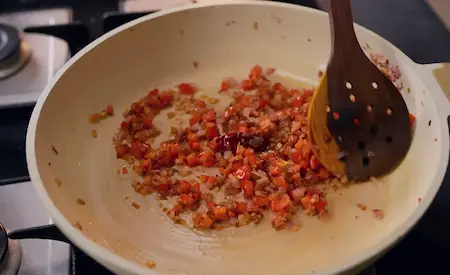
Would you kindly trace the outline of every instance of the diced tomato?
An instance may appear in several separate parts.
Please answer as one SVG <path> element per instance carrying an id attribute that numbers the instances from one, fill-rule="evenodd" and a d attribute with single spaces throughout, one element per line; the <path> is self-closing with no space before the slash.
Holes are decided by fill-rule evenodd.
<path id="1" fill-rule="evenodd" d="M 269 101 L 264 99 L 260 99 L 259 104 L 259 108 L 263 108 L 268 105 L 269 105 Z"/>
<path id="2" fill-rule="evenodd" d="M 276 176 L 280 175 L 281 171 L 281 168 L 279 166 L 275 165 L 270 165 L 269 167 L 269 171 L 272 176 Z"/>
<path id="3" fill-rule="evenodd" d="M 153 122 L 152 118 L 148 117 L 144 117 L 142 121 L 143 123 L 143 127 L 146 129 L 151 129 L 153 126 Z"/>
<path id="4" fill-rule="evenodd" d="M 216 119 L 216 114 L 214 110 L 215 109 L 210 109 L 210 110 L 206 112 L 203 116 L 203 119 L 207 122 L 214 122 Z"/>
<path id="5" fill-rule="evenodd" d="M 315 208 L 319 211 L 321 211 L 325 209 L 327 205 L 327 201 L 326 200 L 321 198 L 315 205 Z"/>
<path id="6" fill-rule="evenodd" d="M 206 167 L 210 167 L 214 166 L 215 161 L 215 157 L 213 153 L 210 151 L 203 151 L 205 152 L 201 152 L 200 155 L 199 155 L 202 166 Z"/>
<path id="7" fill-rule="evenodd" d="M 312 206 L 313 205 L 311 201 L 312 199 L 312 197 L 308 195 L 304 197 L 301 200 L 301 205 L 302 205 L 304 209 L 310 209 Z"/>
<path id="8" fill-rule="evenodd" d="M 144 170 L 146 171 L 151 168 L 151 160 L 149 159 L 143 159 L 145 160 L 141 160 L 140 163 L 140 167 Z"/>
<path id="9" fill-rule="evenodd" d="M 227 214 L 228 210 L 226 207 L 222 206 L 218 206 L 214 207 L 212 211 L 213 211 L 213 220 L 216 221 L 226 221 L 229 219 Z"/>
<path id="10" fill-rule="evenodd" d="M 122 158 L 129 154 L 130 148 L 127 146 L 129 145 L 124 144 L 120 144 L 116 146 L 116 154 L 117 158 Z"/>
<path id="11" fill-rule="evenodd" d="M 271 207 L 272 211 L 277 212 L 287 212 L 288 208 L 292 205 L 292 202 L 288 195 L 285 194 L 281 196 L 276 198 L 271 201 Z"/>
<path id="12" fill-rule="evenodd" d="M 193 219 L 194 225 L 197 228 L 203 229 L 207 229 L 210 228 L 213 223 L 213 221 L 208 215 L 203 213 L 204 214 L 199 214 L 195 215 Z"/>
<path id="13" fill-rule="evenodd" d="M 279 82 L 277 82 L 272 85 L 272 89 L 275 91 L 281 92 L 285 92 L 286 90 L 286 88 Z"/>
<path id="14" fill-rule="evenodd" d="M 167 91 L 165 91 L 161 93 L 159 97 L 161 102 L 165 105 L 170 104 L 173 100 L 174 97 L 173 92 Z"/>
<path id="15" fill-rule="evenodd" d="M 156 88 L 152 90 L 148 93 L 148 96 L 156 96 L 159 92 L 160 91 Z"/>
<path id="16" fill-rule="evenodd" d="M 129 126 L 129 123 L 126 121 L 122 121 L 120 125 L 120 128 L 123 130 L 128 130 Z"/>
<path id="17" fill-rule="evenodd" d="M 319 169 L 318 176 L 323 179 L 327 179 L 329 177 L 329 173 L 327 169 L 326 171 L 326 169 L 322 167 L 322 168 Z"/>
<path id="18" fill-rule="evenodd" d="M 155 188 L 157 191 L 161 192 L 165 192 L 169 191 L 170 187 L 170 185 L 168 184 L 158 184 L 160 185 L 156 185 Z"/>
<path id="19" fill-rule="evenodd" d="M 197 157 L 194 153 L 192 153 L 186 157 L 187 165 L 190 167 L 195 167 L 199 165 L 200 163 L 199 159 Z"/>
<path id="20" fill-rule="evenodd" d="M 253 200 L 254 204 L 260 207 L 267 207 L 269 206 L 271 202 L 269 198 L 265 197 L 257 196 L 253 198 Z"/>
<path id="21" fill-rule="evenodd" d="M 191 190 L 191 185 L 188 181 L 184 180 L 180 180 L 182 181 L 179 181 L 179 186 L 178 188 L 180 193 L 189 193 Z"/>
<path id="22" fill-rule="evenodd" d="M 299 164 L 300 164 L 300 162 L 302 158 L 302 154 L 298 151 L 294 151 L 291 155 L 290 158 L 294 163 Z"/>
<path id="23" fill-rule="evenodd" d="M 211 140 L 218 136 L 219 136 L 219 131 L 216 124 L 211 124 L 213 125 L 208 124 L 207 126 L 206 133 L 208 137 L 209 140 Z"/>
<path id="24" fill-rule="evenodd" d="M 239 214 L 243 214 L 246 213 L 247 209 L 247 204 L 244 202 L 238 202 L 236 203 L 236 207 L 235 211 Z"/>
<path id="25" fill-rule="evenodd" d="M 161 100 L 155 97 L 148 97 L 146 101 L 146 104 L 150 107 L 159 110 L 165 107 Z"/>
<path id="26" fill-rule="evenodd" d="M 207 105 L 206 104 L 203 100 L 197 100 L 194 102 L 194 106 L 198 108 L 202 108 L 200 109 L 206 108 Z"/>
<path id="27" fill-rule="evenodd" d="M 254 183 L 252 181 L 248 180 L 241 180 L 241 188 L 243 192 L 245 197 L 249 198 L 249 197 L 253 196 L 254 188 Z"/>
<path id="28" fill-rule="evenodd" d="M 191 194 L 192 198 L 196 201 L 199 200 L 202 196 L 201 192 L 195 192 Z"/>
<path id="29" fill-rule="evenodd" d="M 409 113 L 409 119 L 410 125 L 413 125 L 416 119 L 416 117 L 411 113 Z"/>
<path id="30" fill-rule="evenodd" d="M 253 80 L 261 77 L 262 73 L 262 67 L 259 65 L 255 65 L 251 70 L 249 75 L 249 79 L 252 79 Z"/>
<path id="31" fill-rule="evenodd" d="M 252 80 L 248 79 L 246 79 L 241 82 L 242 89 L 245 91 L 249 91 L 254 89 L 255 87 L 255 86 Z"/>
<path id="32" fill-rule="evenodd" d="M 196 91 L 197 89 L 195 87 L 188 83 L 180 83 L 178 86 L 179 89 L 182 94 L 193 95 Z"/>
<path id="33" fill-rule="evenodd" d="M 143 144 L 138 141 L 135 140 L 131 142 L 131 153 L 135 158 L 139 159 L 143 158 L 146 152 L 146 148 Z"/>
<path id="34" fill-rule="evenodd" d="M 216 206 L 216 203 L 213 201 L 209 201 L 206 203 L 206 207 L 211 210 Z"/>
<path id="35" fill-rule="evenodd" d="M 319 163 L 316 157 L 314 156 L 312 156 L 310 160 L 310 165 L 311 169 L 315 169 L 314 170 L 318 168 L 319 164 Z"/>
<path id="36" fill-rule="evenodd" d="M 112 105 L 107 105 L 105 110 L 108 115 L 111 116 L 114 114 L 114 110 Z"/>
<path id="37" fill-rule="evenodd" d="M 171 144 L 170 147 L 170 152 L 172 157 L 175 158 L 178 156 L 178 144 Z"/>
<path id="38" fill-rule="evenodd" d="M 195 201 L 190 194 L 184 194 L 184 193 L 180 195 L 178 199 L 178 202 L 185 206 L 192 206 L 195 202 Z"/>
<path id="39" fill-rule="evenodd" d="M 221 85 L 221 89 L 219 90 L 224 92 L 229 90 L 230 89 L 230 85 L 229 85 L 228 81 L 224 80 L 222 80 Z"/>
<path id="40" fill-rule="evenodd" d="M 295 107 L 299 107 L 303 106 L 304 102 L 303 98 L 301 97 L 297 97 L 293 99 L 292 104 Z"/>
<path id="41" fill-rule="evenodd" d="M 274 176 L 273 181 L 275 184 L 276 185 L 284 190 L 287 190 L 288 189 L 288 185 L 284 177 L 285 176 L 277 176 L 279 177 L 275 177 Z"/>
<path id="42" fill-rule="evenodd" d="M 143 111 L 144 111 L 144 107 L 139 105 L 134 108 L 134 113 L 138 116 L 142 115 Z"/>
<path id="43" fill-rule="evenodd" d="M 190 118 L 189 122 L 190 126 L 192 126 L 196 124 L 198 122 L 202 120 L 202 116 L 199 114 L 195 114 Z"/>

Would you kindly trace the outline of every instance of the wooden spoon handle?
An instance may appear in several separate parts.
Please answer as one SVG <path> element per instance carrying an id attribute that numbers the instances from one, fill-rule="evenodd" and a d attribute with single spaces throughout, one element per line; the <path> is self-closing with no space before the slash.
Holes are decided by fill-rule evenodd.
<path id="1" fill-rule="evenodd" d="M 343 55 L 355 53 L 355 50 L 361 51 L 361 49 L 358 42 L 354 31 L 352 14 L 350 0 L 330 0 L 329 16 L 331 29 L 333 48 L 333 55 L 341 56 Z"/>

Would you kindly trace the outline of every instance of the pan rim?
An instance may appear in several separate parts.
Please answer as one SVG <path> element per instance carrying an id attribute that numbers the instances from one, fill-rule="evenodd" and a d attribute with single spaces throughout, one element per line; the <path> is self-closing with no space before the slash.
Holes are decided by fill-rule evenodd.
<path id="1" fill-rule="evenodd" d="M 26 159 L 31 180 L 36 193 L 59 229 L 78 247 L 91 257 L 115 271 L 125 271 L 135 274 L 157 274 L 157 272 L 122 257 L 96 243 L 72 226 L 70 222 L 60 211 L 52 201 L 40 177 L 35 152 L 35 135 L 41 111 L 51 91 L 62 76 L 70 67 L 87 53 L 111 37 L 134 26 L 149 20 L 177 12 L 216 6 L 250 5 L 255 6 L 280 7 L 288 9 L 303 10 L 303 12 L 315 13 L 319 16 L 327 16 L 326 12 L 321 11 L 297 5 L 277 2 L 263 1 L 236 0 L 225 3 L 212 3 L 192 4 L 163 10 L 137 19 L 123 25 L 101 36 L 84 48 L 62 66 L 57 73 L 47 85 L 38 100 L 31 116 L 26 138 Z M 418 221 L 429 207 L 442 183 L 448 162 L 449 146 L 449 137 L 441 130 L 441 140 L 443 148 L 440 157 L 440 164 L 429 188 L 421 203 L 402 224 L 397 227 L 375 244 L 369 247 L 360 254 L 349 258 L 341 263 L 327 269 L 314 271 L 317 274 L 338 274 L 349 270 L 361 264 L 369 261 L 393 245 L 406 235 L 409 231 Z M 388 41 L 371 31 L 357 24 L 358 28 L 379 40 L 381 39 L 386 45 L 392 48 L 407 62 L 411 68 L 418 64 L 413 63 L 407 56 Z M 441 105 L 436 99 L 435 91 L 425 89 L 432 95 L 434 102 L 437 106 Z M 440 122 L 440 129 L 445 129 L 446 124 L 441 116 Z"/>

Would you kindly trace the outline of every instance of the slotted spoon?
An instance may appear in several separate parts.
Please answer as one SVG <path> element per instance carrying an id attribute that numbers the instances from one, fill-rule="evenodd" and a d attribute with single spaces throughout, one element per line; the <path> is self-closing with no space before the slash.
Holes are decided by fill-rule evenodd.
<path id="1" fill-rule="evenodd" d="M 332 39 L 332 52 L 326 71 L 312 100 L 308 116 L 310 135 L 310 140 L 313 145 L 313 151 L 323 165 L 336 175 L 347 175 L 349 179 L 362 180 L 387 174 L 399 164 L 407 154 L 412 138 L 411 128 L 408 109 L 399 91 L 389 79 L 368 59 L 359 44 L 354 31 L 350 0 L 330 0 L 330 7 L 329 11 Z"/>

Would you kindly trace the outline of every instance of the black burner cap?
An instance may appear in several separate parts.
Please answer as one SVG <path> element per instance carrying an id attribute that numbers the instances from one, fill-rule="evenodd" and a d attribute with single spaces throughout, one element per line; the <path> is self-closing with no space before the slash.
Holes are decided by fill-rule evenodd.
<path id="1" fill-rule="evenodd" d="M 0 224 L 0 264 L 2 263 L 6 256 L 8 248 L 8 236 L 6 230 L 3 226 L 4 225 Z"/>
<path id="2" fill-rule="evenodd" d="M 9 25 L 4 24 L 0 24 L 0 61 L 2 61 L 6 59 L 12 55 L 19 49 L 20 43 L 19 33 L 17 29 Z"/>

